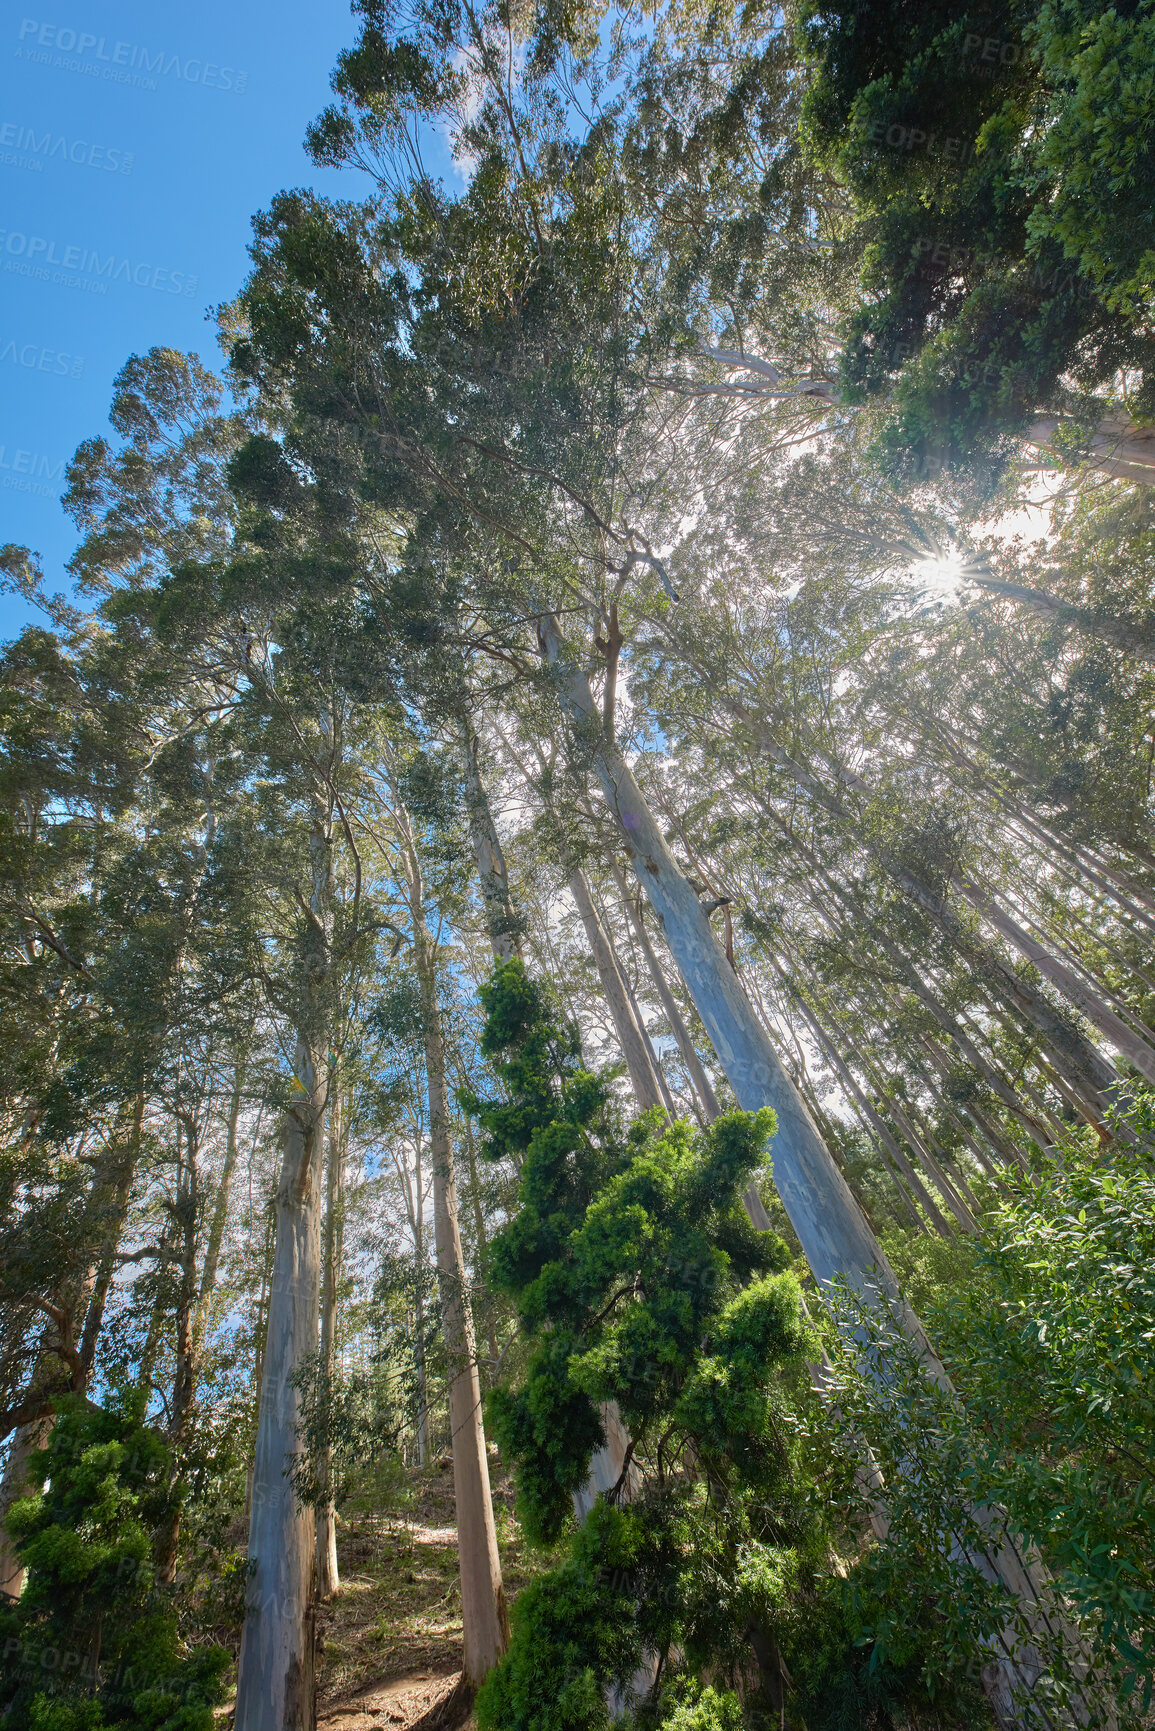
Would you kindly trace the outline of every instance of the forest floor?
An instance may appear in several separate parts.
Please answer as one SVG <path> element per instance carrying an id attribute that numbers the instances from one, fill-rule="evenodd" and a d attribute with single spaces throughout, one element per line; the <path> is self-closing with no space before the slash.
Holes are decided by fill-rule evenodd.
<path id="1" fill-rule="evenodd" d="M 444 1458 L 427 1472 L 407 1475 L 406 1497 L 399 1513 L 353 1513 L 338 1529 L 339 1592 L 321 1608 L 319 1630 L 318 1731 L 449 1731 L 463 1722 L 449 1702 L 462 1667 L 462 1634 L 457 1541 L 451 1464 Z M 527 1552 L 513 1510 L 512 1485 L 493 1462 L 492 1485 L 505 1592 L 509 1602 L 544 1564 Z"/>

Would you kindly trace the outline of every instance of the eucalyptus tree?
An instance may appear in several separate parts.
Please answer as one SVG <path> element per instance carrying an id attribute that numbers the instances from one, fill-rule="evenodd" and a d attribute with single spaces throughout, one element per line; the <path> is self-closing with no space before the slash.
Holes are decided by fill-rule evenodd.
<path id="1" fill-rule="evenodd" d="M 4 763 L 6 852 L 3 897 L 11 1040 L 6 1041 L 5 1207 L 5 1431 L 19 1425 L 9 1456 L 9 1479 L 51 1418 L 55 1394 L 85 1391 L 100 1364 L 108 1308 L 129 1262 L 141 1256 L 121 1246 L 137 1225 L 154 1147 L 155 1102 L 164 1093 L 172 1045 L 197 1030 L 224 1033 L 237 1010 L 235 985 L 215 965 L 219 909 L 208 889 L 216 821 L 235 791 L 197 750 L 195 719 L 122 677 L 132 658 L 108 621 L 55 605 L 55 632 L 28 631 L 7 650 Z"/>
<path id="2" fill-rule="evenodd" d="M 417 997 L 414 1007 L 423 1055 L 441 1324 L 446 1358 L 464 1636 L 464 1684 L 470 1693 L 477 1688 L 508 1646 L 509 1628 L 498 1551 L 483 1420 L 476 1335 L 458 1215 L 458 1192 L 443 1004 L 444 949 L 448 923 L 461 901 L 460 846 L 446 847 L 446 820 L 452 821 L 460 790 L 438 773 L 438 762 L 395 733 L 386 718 L 374 731 L 375 753 L 358 819 L 382 855 L 406 915 L 398 935 L 409 943 Z M 424 1208 L 418 1192 L 414 1215 Z"/>
<path id="3" fill-rule="evenodd" d="M 100 440 L 82 447 L 70 473 L 72 509 L 87 532 L 73 566 L 85 586 L 106 589 L 106 677 L 111 688 L 165 703 L 172 734 L 157 746 L 186 759 L 197 753 L 245 797 L 214 825 L 212 870 L 205 877 L 219 920 L 214 961 L 223 974 L 258 987 L 287 1043 L 276 1088 L 284 1129 L 249 1530 L 252 1575 L 239 1678 L 239 1713 L 243 1723 L 312 1723 L 314 1516 L 299 1503 L 286 1468 L 296 1451 L 299 1392 L 293 1375 L 317 1347 L 320 1264 L 320 1197 L 326 1101 L 342 1037 L 342 1000 L 347 980 L 375 942 L 342 803 L 350 762 L 351 709 L 338 675 L 347 623 L 339 592 L 359 552 L 347 526 L 303 487 L 276 512 L 253 498 L 243 467 L 231 483 L 227 467 L 241 443 L 241 428 L 218 383 L 193 359 L 155 351 L 128 364 L 118 381 L 111 420 L 124 439 L 117 450 Z"/>

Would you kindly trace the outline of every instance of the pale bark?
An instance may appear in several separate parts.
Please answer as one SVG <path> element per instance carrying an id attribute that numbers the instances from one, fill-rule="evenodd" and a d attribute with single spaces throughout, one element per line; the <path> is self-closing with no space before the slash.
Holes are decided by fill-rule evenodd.
<path id="1" fill-rule="evenodd" d="M 983 1078 L 1039 1147 L 1045 1151 L 1053 1141 L 1046 1128 L 1028 1113 L 1009 1082 L 996 1066 L 987 1060 L 937 995 L 922 978 L 915 960 L 893 942 L 886 932 L 856 906 L 825 869 L 810 849 L 804 848 L 813 869 L 835 899 L 844 917 L 835 918 L 817 896 L 816 902 L 831 929 L 847 941 L 853 936 L 846 921 L 852 919 L 864 924 L 871 938 L 896 967 L 902 979 L 904 988 L 910 990 L 934 1018 L 938 1025 L 957 1047 L 962 1056 Z M 1017 1150 L 1012 1150 L 1012 1156 L 1019 1164 L 1025 1164 Z"/>
<path id="2" fill-rule="evenodd" d="M 1104 1036 L 1107 1041 L 1149 1081 L 1155 1082 L 1155 1050 L 1104 1002 L 1100 996 L 1047 948 L 1022 928 L 1009 912 L 975 884 L 961 880 L 960 891 L 985 921 L 1035 966 L 1043 977 Z"/>
<path id="3" fill-rule="evenodd" d="M 922 1180 L 888 1127 L 863 1091 L 839 1052 L 837 1045 L 828 1035 L 809 1006 L 803 1005 L 803 1011 L 820 1046 L 865 1121 L 875 1133 L 884 1152 L 893 1162 L 926 1212 L 938 1233 L 946 1240 L 952 1236 L 951 1229 Z"/>
<path id="4" fill-rule="evenodd" d="M 92 1369 L 108 1296 L 117 1266 L 116 1257 L 127 1217 L 132 1185 L 140 1150 L 144 1107 L 144 1092 L 141 1088 L 134 1103 L 132 1122 L 127 1145 L 113 1161 L 105 1179 L 106 1187 L 104 1205 L 105 1220 L 101 1249 L 88 1302 L 80 1344 L 80 1367 L 78 1389 L 86 1386 Z"/>
<path id="5" fill-rule="evenodd" d="M 598 911 L 616 967 L 624 989 L 633 1020 L 648 1055 L 653 1075 L 658 1087 L 662 1104 L 671 1121 L 678 1116 L 676 1104 L 657 1051 L 648 1033 L 645 1015 L 632 981 L 629 970 L 624 963 L 615 940 L 611 924 L 602 906 Z"/>
<path id="6" fill-rule="evenodd" d="M 335 1359 L 337 1309 L 343 1244 L 344 1168 L 344 1133 L 339 1098 L 334 1098 L 329 1108 L 327 1181 L 323 1242 L 323 1261 L 321 1303 L 320 1373 L 326 1402 L 331 1398 Z M 329 1445 L 322 1447 L 317 1465 L 317 1479 L 322 1498 L 316 1509 L 317 1537 L 317 1582 L 319 1598 L 329 1599 L 340 1585 L 336 1540 L 336 1510 L 330 1492 L 332 1480 L 332 1451 Z"/>
<path id="7" fill-rule="evenodd" d="M 976 584 L 984 590 L 1026 606 L 1045 617 L 1054 619 L 1127 654 L 1149 662 L 1155 662 L 1155 629 L 1150 622 L 1136 622 L 1110 614 L 1099 608 L 1068 602 L 1050 593 L 1000 579 L 983 572 L 971 574 Z"/>
<path id="8" fill-rule="evenodd" d="M 1116 479 L 1127 480 L 1143 485 L 1155 485 L 1155 427 L 1140 425 L 1121 415 L 1104 419 L 1093 433 L 1085 460 L 1088 466 Z M 1062 417 L 1044 413 L 1036 416 L 1025 436 L 1027 442 L 1055 467 L 1066 468 L 1071 460 L 1055 448 L 1052 441 L 1064 423 Z"/>
<path id="9" fill-rule="evenodd" d="M 664 934 L 741 1107 L 750 1111 L 772 1105 L 780 1121 L 774 1149 L 775 1182 L 819 1284 L 844 1276 L 873 1300 L 880 1291 L 898 1302 L 898 1282 L 827 1149 L 821 1144 L 807 1111 L 719 947 L 695 892 L 680 872 L 623 756 L 601 730 L 588 679 L 573 659 L 554 620 L 548 615 L 539 625 L 543 655 L 555 671 L 562 705 L 584 742 L 597 736 L 596 769 L 609 808 L 618 825 L 632 866 L 663 927 Z M 930 1352 L 920 1325 L 911 1317 L 911 1326 L 922 1348 Z"/>
<path id="10" fill-rule="evenodd" d="M 275 1201 L 275 1237 L 251 1495 L 248 1594 L 238 1669 L 236 1731 L 312 1731 L 315 1721 L 315 1511 L 299 1502 L 290 1474 L 300 1447 L 301 1394 L 293 1377 L 317 1352 L 320 1272 L 320 1205 L 328 1083 L 326 1044 L 330 1022 L 329 990 L 332 904 L 331 819 L 327 813 L 315 817 L 311 846 L 312 893 L 303 933 L 305 985 L 294 1064 L 294 1097 L 283 1123 L 283 1155 Z"/>
<path id="11" fill-rule="evenodd" d="M 470 1202 L 477 1245 L 477 1261 L 480 1267 L 484 1267 L 488 1238 L 485 1222 L 472 1126 L 467 1122 L 464 1131 L 464 1137 L 469 1183 Z M 491 1366 L 496 1367 L 499 1359 L 499 1352 L 492 1308 L 487 1306 L 487 1344 L 489 1349 Z"/>
<path id="12" fill-rule="evenodd" d="M 520 930 L 515 918 L 506 868 L 477 763 L 476 740 L 471 740 L 468 750 L 471 777 L 467 799 L 476 860 L 487 910 L 496 910 L 496 916 L 489 919 L 489 932 L 496 964 L 521 953 L 511 934 Z M 579 1521 L 584 1520 L 600 1492 L 613 1487 L 619 1479 L 630 1440 L 615 1403 L 601 1405 L 600 1414 L 606 1441 L 594 1454 L 586 1484 L 573 1495 L 574 1510 Z M 467 1145 L 479 1247 L 485 1242 L 471 1136 Z M 490 1347 L 493 1360 L 497 1362 L 496 1338 L 491 1332 Z M 636 1488 L 636 1468 L 628 1488 Z M 585 902 L 593 909 L 587 893 Z"/>
<path id="13" fill-rule="evenodd" d="M 238 1673 L 236 1731 L 311 1731 L 314 1723 L 314 1604 L 315 1516 L 312 1508 L 300 1505 L 290 1475 L 299 1444 L 301 1396 L 291 1379 L 317 1347 L 320 1261 L 320 1201 L 326 1080 L 319 1055 L 301 1038 L 293 1067 L 303 1097 L 287 1111 L 283 1131 L 284 1151 L 276 1199 L 276 1229 L 253 1477 L 249 1548 L 250 1577 Z"/>
<path id="14" fill-rule="evenodd" d="M 173 1482 L 179 1472 L 180 1451 L 193 1405 L 197 1371 L 196 1318 L 197 1302 L 196 1255 L 199 1208 L 199 1126 L 191 1113 L 184 1117 L 185 1133 L 174 1202 L 171 1206 L 180 1277 L 174 1321 L 175 1371 L 167 1434 L 173 1453 Z M 180 1505 L 176 1502 L 156 1538 L 157 1580 L 170 1585 L 175 1578 L 177 1551 L 180 1528 Z"/>
<path id="15" fill-rule="evenodd" d="M 990 983 L 1001 998 L 1031 1027 L 1087 1107 L 1100 1112 L 1111 1097 L 1119 1075 L 1095 1047 L 1055 1009 L 1046 996 L 1014 973 L 986 940 L 966 926 L 946 900 L 885 848 L 870 844 L 877 861 L 984 982 Z M 739 722 L 750 729 L 762 749 L 804 790 L 854 834 L 862 828 L 840 798 L 782 747 L 769 727 L 739 703 L 729 701 L 726 706 Z M 870 793 L 869 784 L 849 773 L 845 781 L 859 793 Z"/>
<path id="16" fill-rule="evenodd" d="M 443 1035 L 438 999 L 436 950 L 426 927 L 421 871 L 406 820 L 399 816 L 413 927 L 414 958 L 421 992 L 429 1108 L 437 1266 L 448 1367 L 449 1399 L 463 1620 L 464 1674 L 469 1687 L 478 1686 L 509 1645 L 509 1631 L 493 1513 L 474 1334 L 459 1228 Z"/>
<path id="17" fill-rule="evenodd" d="M 626 1062 L 631 1084 L 639 1109 L 644 1110 L 654 1107 L 666 1109 L 648 1039 L 635 1020 L 617 963 L 581 870 L 575 869 L 566 881 L 577 908 L 596 966 L 604 997 L 612 1018 L 619 1047 Z"/>
<path id="18" fill-rule="evenodd" d="M 202 1266 L 194 1332 L 196 1349 L 199 1353 L 206 1331 L 209 1307 L 216 1285 L 216 1278 L 227 1219 L 232 1180 L 238 1156 L 238 1128 L 244 1078 L 244 1063 L 238 1061 L 234 1073 L 234 1084 L 226 1120 L 226 1140 L 225 1155 Z"/>
<path id="19" fill-rule="evenodd" d="M 415 1316 L 414 1349 L 415 1375 L 417 1394 L 416 1435 L 418 1465 L 423 1468 L 429 1459 L 429 1411 L 427 1373 L 425 1354 L 425 1315 L 423 1289 L 425 1266 L 424 1194 L 420 1139 L 415 1140 L 415 1175 L 416 1203 L 412 1222 L 414 1239 L 414 1312 Z"/>
<path id="20" fill-rule="evenodd" d="M 487 929 L 496 959 L 501 963 L 517 955 L 521 924 L 516 915 L 509 888 L 507 866 L 480 771 L 478 739 L 471 726 L 466 722 L 462 728 L 462 752 L 465 771 L 465 800 L 471 839 L 486 918 Z"/>
<path id="21" fill-rule="evenodd" d="M 631 897 L 620 869 L 615 860 L 612 869 L 623 904 L 630 919 L 654 986 L 707 1121 L 711 1121 L 719 1115 L 721 1109 L 710 1078 L 693 1043 L 692 1037 L 670 989 L 663 970 L 651 944 L 640 908 Z"/>

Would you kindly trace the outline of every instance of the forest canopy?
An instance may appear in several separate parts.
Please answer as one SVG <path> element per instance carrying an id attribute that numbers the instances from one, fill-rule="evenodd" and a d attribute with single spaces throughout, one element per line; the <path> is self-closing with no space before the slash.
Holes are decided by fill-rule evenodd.
<path id="1" fill-rule="evenodd" d="M 1152 392 L 1155 14 L 1151 4 L 598 6 L 359 0 L 324 113 L 300 117 L 315 164 L 361 171 L 342 201 L 303 187 L 270 194 L 211 357 L 160 346 L 124 358 L 105 431 L 82 442 L 66 472 L 76 547 L 58 594 L 27 547 L 0 548 L 0 581 L 40 618 L 4 647 L 0 700 L 0 1729 L 19 1731 L 309 1731 L 373 1701 L 399 1725 L 495 1731 L 964 1731 L 1149 1726 L 1155 1690 L 1155 408 Z"/>

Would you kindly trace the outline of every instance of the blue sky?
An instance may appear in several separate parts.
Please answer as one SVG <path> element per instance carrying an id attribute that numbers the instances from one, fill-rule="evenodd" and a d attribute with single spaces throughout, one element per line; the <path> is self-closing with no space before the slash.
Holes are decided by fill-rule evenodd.
<path id="1" fill-rule="evenodd" d="M 63 569 L 76 537 L 59 504 L 64 467 L 80 440 L 106 430 L 112 379 L 128 355 L 161 344 L 197 351 L 212 366 L 220 361 L 209 310 L 237 292 L 245 276 L 251 216 L 282 187 L 309 184 L 344 197 L 358 196 L 366 184 L 358 175 L 314 170 L 301 146 L 305 128 L 330 97 L 328 79 L 338 51 L 355 38 L 348 0 L 179 0 L 166 6 L 96 0 L 16 0 L 0 12 L 0 541 L 26 544 L 41 553 L 49 591 L 65 587 Z M 22 603 L 0 596 L 0 638 L 9 637 L 34 615 Z"/>

